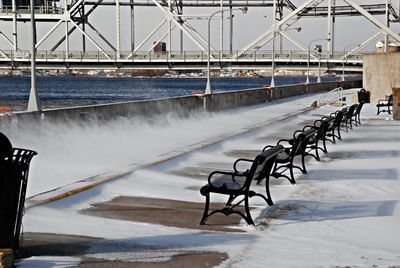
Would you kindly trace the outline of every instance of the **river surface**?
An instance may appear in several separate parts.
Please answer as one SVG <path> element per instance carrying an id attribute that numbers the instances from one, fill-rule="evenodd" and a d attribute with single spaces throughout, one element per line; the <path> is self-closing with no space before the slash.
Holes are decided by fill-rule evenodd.
<path id="1" fill-rule="evenodd" d="M 68 75 L 64 76 L 41 76 L 37 78 L 37 90 L 44 109 L 60 107 L 66 107 L 106 103 L 153 99 L 166 98 L 192 95 L 192 91 L 204 90 L 206 85 L 206 78 L 115 78 L 88 76 L 79 76 Z M 26 109 L 29 96 L 30 86 L 30 77 L 18 76 L 4 76 L 0 78 L 0 106 L 11 106 L 14 111 L 22 110 Z M 239 77 L 241 78 L 212 78 L 211 82 L 212 86 L 213 92 L 220 92 L 262 87 L 270 84 L 271 77 L 248 78 Z M 304 83 L 306 79 L 305 76 L 276 76 L 275 81 L 276 85 L 282 85 Z M 323 77 L 321 81 L 334 81 L 339 79 L 338 77 L 331 76 L 327 77 Z M 315 82 L 317 77 L 311 77 L 311 82 Z"/>

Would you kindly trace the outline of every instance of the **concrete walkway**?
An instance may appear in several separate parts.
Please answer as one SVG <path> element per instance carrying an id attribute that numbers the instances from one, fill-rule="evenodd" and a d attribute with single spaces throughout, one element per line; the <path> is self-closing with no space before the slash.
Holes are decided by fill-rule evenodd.
<path id="1" fill-rule="evenodd" d="M 24 243 L 18 257 L 24 258 L 18 265 L 22 267 L 49 267 L 57 265 L 91 267 L 215 267 L 264 267 L 266 261 L 273 267 L 343 267 L 400 265 L 400 246 L 393 239 L 400 236 L 397 226 L 400 209 L 396 205 L 400 197 L 399 169 L 397 164 L 400 159 L 400 142 L 397 138 L 400 128 L 400 123 L 389 120 L 388 116 L 375 117 L 375 107 L 367 104 L 362 114 L 363 124 L 352 131 L 343 134 L 343 140 L 335 144 L 328 144 L 328 154 L 323 155 L 322 161 L 307 160 L 308 175 L 296 174 L 297 185 L 293 186 L 283 179 L 271 181 L 271 192 L 276 206 L 268 207 L 262 199 L 253 198 L 251 204 L 256 227 L 247 226 L 239 217 L 214 216 L 207 226 L 198 226 L 205 198 L 198 191 L 206 182 L 208 174 L 214 170 L 230 170 L 235 159 L 240 157 L 253 158 L 266 144 L 275 144 L 280 138 L 289 138 L 294 131 L 337 109 L 331 106 L 314 109 L 307 108 L 315 97 L 294 98 L 271 105 L 259 106 L 249 110 L 255 113 L 264 112 L 266 119 L 253 122 L 239 131 L 221 136 L 199 146 L 177 152 L 171 157 L 143 166 L 139 166 L 113 180 L 59 201 L 38 203 L 27 210 L 24 220 Z M 388 229 L 390 233 L 374 229 L 364 229 L 372 222 Z M 376 247 L 367 249 L 362 245 L 369 244 L 367 236 L 376 238 Z M 254 186 L 262 193 L 264 185 Z M 224 202 L 218 196 L 215 202 Z M 374 182 L 374 187 L 365 185 Z"/>

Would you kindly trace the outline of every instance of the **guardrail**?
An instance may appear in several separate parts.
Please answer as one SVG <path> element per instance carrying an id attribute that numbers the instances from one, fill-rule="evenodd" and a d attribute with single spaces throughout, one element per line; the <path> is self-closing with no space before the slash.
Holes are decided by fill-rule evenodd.
<path id="1" fill-rule="evenodd" d="M 338 87 L 322 95 L 318 100 L 318 106 L 321 106 L 327 104 L 338 104 L 341 106 L 346 105 L 345 101 L 346 103 L 356 91 L 349 89 L 345 90 L 341 87 Z"/>
<path id="2" fill-rule="evenodd" d="M 338 87 L 326 93 L 319 97 L 318 102 L 318 106 L 322 106 L 326 104 L 330 104 L 334 103 L 339 102 L 340 106 L 343 106 L 343 89 L 342 87 Z"/>
<path id="3" fill-rule="evenodd" d="M 182 52 L 178 51 L 164 52 L 122 52 L 84 51 L 72 51 L 68 52 L 62 51 L 37 51 L 36 58 L 38 62 L 129 62 L 201 62 L 207 63 L 207 53 L 202 51 L 188 51 Z M 242 54 L 238 51 L 228 52 L 230 51 L 217 51 L 212 53 L 210 61 L 213 62 L 272 62 L 272 51 L 258 51 Z M 280 53 L 275 53 L 275 62 L 308 62 L 308 53 L 304 51 L 283 51 Z M 30 61 L 31 57 L 30 51 L 10 51 L 2 50 L 3 53 L 0 53 L 0 61 Z M 345 60 L 345 56 L 343 52 L 336 52 L 332 54 L 313 55 L 309 60 L 314 63 L 319 61 L 324 62 L 332 62 L 341 63 Z M 347 56 L 346 60 L 346 64 L 362 64 L 363 53 L 355 53 Z"/>

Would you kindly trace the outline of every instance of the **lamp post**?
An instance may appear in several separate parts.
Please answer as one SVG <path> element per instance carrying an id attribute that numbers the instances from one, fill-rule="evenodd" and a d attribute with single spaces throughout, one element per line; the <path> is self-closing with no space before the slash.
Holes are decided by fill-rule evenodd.
<path id="1" fill-rule="evenodd" d="M 274 80 L 275 72 L 275 43 L 276 25 L 276 0 L 273 0 L 273 31 L 272 48 L 272 69 L 271 78 L 270 87 L 275 87 L 275 78 Z"/>
<path id="2" fill-rule="evenodd" d="M 314 49 L 318 54 L 318 72 L 317 83 L 321 83 L 321 74 L 320 76 L 321 70 L 321 58 L 322 46 L 320 45 L 315 45 Z"/>
<path id="3" fill-rule="evenodd" d="M 31 10 L 32 37 L 31 60 L 31 87 L 27 111 L 33 112 L 37 112 L 42 110 L 40 100 L 37 93 L 36 88 L 36 35 L 35 14 L 35 2 L 34 0 L 30 0 Z"/>
<path id="4" fill-rule="evenodd" d="M 344 48 L 343 53 L 344 57 L 343 55 L 342 71 L 342 77 L 341 81 L 345 81 L 345 64 L 347 61 L 347 49 L 350 47 L 357 46 L 357 47 L 361 45 L 358 44 L 352 44 L 348 45 Z"/>
<path id="5" fill-rule="evenodd" d="M 270 87 L 275 87 L 275 78 L 274 80 L 275 74 L 275 37 L 276 31 L 275 26 L 276 28 L 275 17 L 274 20 L 274 26 L 272 48 L 272 69 L 271 78 Z M 302 28 L 300 27 L 296 27 L 298 28 L 289 28 L 285 30 L 296 30 L 297 32 L 301 32 Z M 274 9 L 275 11 L 275 8 Z"/>
<path id="6" fill-rule="evenodd" d="M 208 46 L 207 65 L 207 82 L 205 91 L 205 95 L 213 94 L 212 93 L 210 79 L 210 57 L 211 51 L 210 36 L 211 20 L 213 16 L 219 13 L 222 13 L 226 11 L 237 10 L 241 10 L 243 14 L 246 14 L 248 9 L 247 7 L 240 7 L 242 8 L 231 9 L 227 9 L 219 10 L 211 14 L 208 19 Z"/>
<path id="7" fill-rule="evenodd" d="M 310 60 L 310 56 L 311 44 L 318 41 L 321 41 L 325 40 L 330 41 L 330 38 L 324 38 L 322 39 L 315 39 L 309 42 L 308 47 L 308 54 L 307 69 L 307 73 L 306 84 L 309 84 L 310 83 L 309 78 Z"/>

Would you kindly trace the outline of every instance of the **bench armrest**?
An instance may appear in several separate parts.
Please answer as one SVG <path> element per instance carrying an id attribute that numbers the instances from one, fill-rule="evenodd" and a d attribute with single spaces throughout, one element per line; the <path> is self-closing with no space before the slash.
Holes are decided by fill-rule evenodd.
<path id="1" fill-rule="evenodd" d="M 210 173 L 208 177 L 208 183 L 210 186 L 214 186 L 213 185 L 211 181 L 211 178 L 215 175 L 231 175 L 232 177 L 233 182 L 234 180 L 235 175 L 240 175 L 235 172 L 218 171 L 214 171 Z"/>
<path id="2" fill-rule="evenodd" d="M 387 104 L 388 102 L 388 100 L 384 99 L 379 99 L 378 102 L 378 104 Z"/>
<path id="3" fill-rule="evenodd" d="M 229 192 L 234 191 L 234 192 L 243 189 L 247 180 L 252 178 L 247 178 L 247 172 L 241 173 L 232 172 L 218 171 L 213 171 L 208 178 L 208 185 L 201 188 L 205 191 L 224 193 L 228 194 Z M 213 181 L 212 179 L 214 175 L 218 175 Z"/>
<path id="4" fill-rule="evenodd" d="M 255 160 L 251 159 L 240 158 L 236 160 L 233 165 L 234 171 L 239 174 L 240 173 L 245 173 L 243 172 L 238 171 L 237 166 L 237 164 L 241 161 L 249 162 L 253 163 L 254 161 Z M 246 172 L 249 170 L 247 169 L 245 172 Z"/>
<path id="5" fill-rule="evenodd" d="M 278 141 L 277 145 L 278 145 L 285 142 L 289 144 L 291 144 L 292 139 L 288 140 L 290 139 L 282 139 Z"/>
<path id="6" fill-rule="evenodd" d="M 298 133 L 302 133 L 304 131 L 302 130 L 296 130 L 293 134 L 293 138 L 295 139 Z"/>
<path id="7" fill-rule="evenodd" d="M 322 123 L 324 120 L 328 120 L 330 118 L 324 118 L 314 121 L 314 126 L 312 126 L 316 129 L 320 128 L 322 124 Z"/>
<path id="8" fill-rule="evenodd" d="M 263 152 L 268 149 L 273 147 L 276 145 L 269 145 L 265 146 L 262 150 Z"/>
<path id="9" fill-rule="evenodd" d="M 308 125 L 304 126 L 302 131 L 304 132 L 305 131 L 312 128 L 315 128 L 315 123 L 314 121 L 314 125 Z M 297 130 L 295 133 L 298 132 Z"/>

